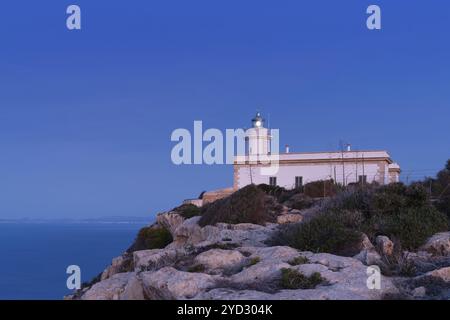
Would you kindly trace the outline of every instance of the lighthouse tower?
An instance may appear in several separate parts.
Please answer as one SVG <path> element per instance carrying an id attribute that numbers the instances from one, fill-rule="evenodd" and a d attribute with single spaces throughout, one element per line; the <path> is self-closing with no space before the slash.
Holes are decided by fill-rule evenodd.
<path id="1" fill-rule="evenodd" d="M 258 159 L 258 157 L 263 155 L 267 156 L 271 153 L 270 146 L 271 138 L 269 129 L 265 128 L 264 125 L 265 120 L 264 120 L 259 112 L 258 112 L 252 120 L 252 127 L 246 131 L 246 155 L 250 156 L 251 158 Z"/>

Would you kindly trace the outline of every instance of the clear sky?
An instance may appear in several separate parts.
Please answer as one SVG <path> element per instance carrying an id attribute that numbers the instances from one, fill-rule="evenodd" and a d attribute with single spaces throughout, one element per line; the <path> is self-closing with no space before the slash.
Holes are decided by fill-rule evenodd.
<path id="1" fill-rule="evenodd" d="M 228 166 L 174 166 L 170 158 L 171 147 L 170 134 L 176 128 L 192 128 L 194 120 L 203 120 L 204 126 L 222 129 L 248 126 L 257 108 L 270 117 L 271 126 L 280 129 L 282 145 L 290 143 L 292 151 L 325 151 L 337 149 L 341 139 L 360 149 L 387 149 L 411 179 L 434 174 L 450 157 L 450 2 L 438 0 L 383 1 L 348 0 L 280 1 L 250 0 L 145 0 L 123 1 L 62 0 L 30 1 L 17 0 L 1 3 L 0 13 L 0 218 L 43 217 L 95 217 L 113 215 L 146 215 L 174 207 L 183 199 L 196 196 L 203 190 L 232 186 L 232 168 Z M 74 3 L 82 8 L 82 31 L 67 31 L 65 22 L 67 6 Z M 382 31 L 369 31 L 366 27 L 366 8 L 371 4 L 379 4 L 382 10 Z"/>

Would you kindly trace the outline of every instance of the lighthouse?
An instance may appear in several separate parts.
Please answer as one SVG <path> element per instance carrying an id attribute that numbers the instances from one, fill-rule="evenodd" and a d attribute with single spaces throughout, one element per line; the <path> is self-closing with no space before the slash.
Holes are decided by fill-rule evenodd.
<path id="1" fill-rule="evenodd" d="M 257 160 L 259 156 L 266 156 L 270 154 L 270 143 L 271 141 L 270 130 L 264 127 L 264 123 L 265 121 L 261 115 L 258 111 L 255 116 L 252 120 L 252 127 L 246 131 L 246 155 L 250 157 L 250 159 L 255 158 L 253 159 Z"/>

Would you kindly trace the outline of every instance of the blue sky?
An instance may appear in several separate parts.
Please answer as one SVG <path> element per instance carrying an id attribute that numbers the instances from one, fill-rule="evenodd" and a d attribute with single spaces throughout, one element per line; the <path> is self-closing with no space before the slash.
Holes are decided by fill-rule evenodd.
<path id="1" fill-rule="evenodd" d="M 232 168 L 228 166 L 174 166 L 170 159 L 171 148 L 170 133 L 177 128 L 192 128 L 194 120 L 203 120 L 204 126 L 222 129 L 248 126 L 257 108 L 270 116 L 271 126 L 281 129 L 281 146 L 289 142 L 293 151 L 336 150 L 341 139 L 360 149 L 387 149 L 412 179 L 434 174 L 450 156 L 450 48 L 449 35 L 450 3 L 438 0 L 396 1 L 329 0 L 301 1 L 174 0 L 170 1 L 137 0 L 133 1 L 18 1 L 3 2 L 0 12 L 0 218 L 41 217 L 95 217 L 111 215 L 147 215 L 173 207 L 183 199 L 197 196 L 201 191 L 230 186 L 232 182 Z M 82 31 L 68 31 L 65 26 L 66 7 L 74 2 L 82 8 Z M 368 4 L 379 4 L 382 10 L 382 31 L 369 31 L 365 25 Z"/>

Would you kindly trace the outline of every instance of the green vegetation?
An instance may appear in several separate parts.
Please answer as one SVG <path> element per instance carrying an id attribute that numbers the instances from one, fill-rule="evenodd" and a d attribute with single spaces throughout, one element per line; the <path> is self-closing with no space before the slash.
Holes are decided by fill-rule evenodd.
<path id="1" fill-rule="evenodd" d="M 422 182 L 420 182 L 423 186 L 429 192 L 434 204 L 438 210 L 446 214 L 450 220 L 450 160 L 448 160 L 444 169 L 439 172 L 435 178 L 429 178 Z"/>
<path id="2" fill-rule="evenodd" d="M 192 217 L 201 215 L 201 209 L 195 205 L 191 204 L 184 204 L 174 209 L 173 211 L 175 211 L 183 217 L 183 218 L 187 219 L 192 218 Z"/>
<path id="3" fill-rule="evenodd" d="M 342 255 L 346 255 L 350 256 L 356 254 L 360 251 L 358 246 L 361 241 L 361 233 L 353 228 L 351 217 L 358 215 L 345 210 L 341 215 L 334 212 L 329 212 L 321 214 L 306 223 L 284 225 L 272 240 L 274 245 L 285 245 L 305 251 L 320 252 L 327 252 Z M 345 222 L 350 222 L 350 225 Z"/>
<path id="4" fill-rule="evenodd" d="M 151 226 L 149 227 L 145 227 L 140 230 L 136 239 L 132 245 L 127 251 L 132 252 L 140 250 L 153 249 L 160 249 L 165 247 L 173 241 L 173 239 L 170 233 L 166 228 L 160 227 Z"/>
<path id="5" fill-rule="evenodd" d="M 298 257 L 291 259 L 293 260 L 288 261 L 288 265 L 289 264 L 293 266 L 305 264 L 309 263 L 309 259 L 303 256 L 298 256 Z"/>
<path id="6" fill-rule="evenodd" d="M 325 282 L 325 280 L 320 273 L 316 272 L 312 274 L 312 275 L 308 277 L 294 269 L 283 268 L 281 271 L 282 275 L 280 285 L 284 289 L 314 289 L 318 285 Z"/>
<path id="7" fill-rule="evenodd" d="M 389 216 L 383 219 L 379 219 L 379 232 L 398 239 L 404 248 L 411 249 L 417 248 L 424 243 L 427 238 L 439 232 L 446 231 L 448 228 L 447 217 L 430 205 L 425 207 L 411 208 L 400 209 L 397 214 Z"/>
<path id="8" fill-rule="evenodd" d="M 333 196 L 337 194 L 338 190 L 339 187 L 335 184 L 333 180 L 319 180 L 321 181 L 316 181 L 305 184 L 303 188 L 305 195 L 306 195 L 312 198 L 321 198 Z"/>
<path id="9" fill-rule="evenodd" d="M 260 257 L 254 257 L 250 259 L 248 266 L 252 266 L 260 262 Z"/>
<path id="10" fill-rule="evenodd" d="M 317 252 L 326 252 L 350 256 L 359 252 L 362 233 L 366 233 L 373 242 L 377 235 L 383 234 L 398 241 L 404 249 L 411 250 L 416 249 L 429 237 L 436 233 L 448 230 L 448 222 L 447 217 L 432 206 L 424 189 L 421 185 L 415 184 L 409 186 L 399 183 L 382 186 L 355 186 L 347 188 L 321 205 L 318 209 L 318 214 L 308 222 L 283 226 L 278 233 L 271 241 L 276 245 L 288 245 L 301 250 L 307 250 Z"/>
<path id="11" fill-rule="evenodd" d="M 235 224 L 244 223 L 263 224 L 267 222 L 274 222 L 276 215 L 274 201 L 272 198 L 268 198 L 264 192 L 254 185 L 249 185 L 237 191 L 228 197 L 218 200 L 205 206 L 202 211 L 202 217 L 199 222 L 200 226 L 213 225 L 220 222 L 224 223 Z"/>

